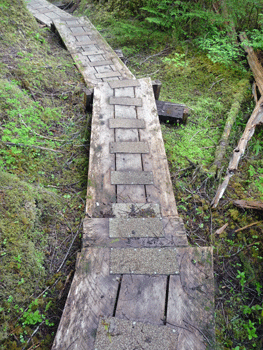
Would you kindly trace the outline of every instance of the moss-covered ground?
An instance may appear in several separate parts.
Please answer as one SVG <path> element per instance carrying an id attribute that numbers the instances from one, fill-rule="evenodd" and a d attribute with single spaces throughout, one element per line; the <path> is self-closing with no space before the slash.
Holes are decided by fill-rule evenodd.
<path id="1" fill-rule="evenodd" d="M 0 53 L 1 57 L 0 84 L 0 133 L 1 137 L 0 166 L 0 349 L 50 349 L 73 274 L 76 253 L 79 248 L 86 191 L 88 139 L 88 116 L 84 113 L 82 92 L 83 82 L 70 57 L 55 34 L 35 22 L 21 1 L 7 0 L 0 4 Z M 117 0 L 115 8 L 108 8 L 112 1 L 95 8 L 92 2 L 81 1 L 78 12 L 89 16 L 113 48 L 123 48 L 126 63 L 137 77 L 148 76 L 162 81 L 161 100 L 184 103 L 188 106 L 191 112 L 186 125 L 163 125 L 162 130 L 179 212 L 184 220 L 190 245 L 199 246 L 212 245 L 214 249 L 216 328 L 218 349 L 250 350 L 263 348 L 263 279 L 262 212 L 236 208 L 232 201 L 236 199 L 248 199 L 263 200 L 262 128 L 258 128 L 250 143 L 236 175 L 232 177 L 227 190 L 217 209 L 211 209 L 210 204 L 220 180 L 214 178 L 210 171 L 217 145 L 236 93 L 242 90 L 244 96 L 242 105 L 230 137 L 230 142 L 221 172 L 223 176 L 233 149 L 236 145 L 254 105 L 250 88 L 251 75 L 245 63 L 237 62 L 227 66 L 213 63 L 189 40 L 179 43 L 177 38 L 155 29 L 144 27 L 131 16 L 126 17 L 128 9 L 117 10 L 121 3 Z M 225 224 L 229 224 L 219 235 L 215 232 Z M 246 59 L 240 55 L 240 61 Z"/>
<path id="2" fill-rule="evenodd" d="M 14 349 L 50 349 L 62 311 L 74 270 L 76 253 L 79 249 L 86 192 L 86 181 L 88 161 L 88 123 L 89 117 L 84 111 L 82 87 L 84 86 L 81 76 L 75 67 L 68 52 L 62 46 L 58 37 L 48 29 L 38 24 L 26 9 L 22 1 L 10 1 L 0 3 L 0 54 L 1 58 L 0 81 L 0 133 L 1 137 L 0 160 L 0 348 L 9 350 Z"/>

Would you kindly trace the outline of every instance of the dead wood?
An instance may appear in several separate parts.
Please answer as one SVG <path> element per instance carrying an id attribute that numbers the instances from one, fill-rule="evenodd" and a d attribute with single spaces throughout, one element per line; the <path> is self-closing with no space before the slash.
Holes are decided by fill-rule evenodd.
<path id="1" fill-rule="evenodd" d="M 248 228 L 259 224 L 263 222 L 263 221 L 256 221 L 258 222 L 254 222 L 239 229 L 235 230 L 235 233 L 239 232 Z"/>
<path id="2" fill-rule="evenodd" d="M 228 167 L 225 178 L 222 184 L 219 186 L 215 196 L 211 204 L 214 209 L 217 205 L 220 199 L 223 195 L 228 185 L 230 179 L 234 174 L 237 170 L 240 159 L 244 155 L 247 144 L 253 135 L 255 130 L 255 126 L 263 124 L 263 69 L 258 60 L 257 57 L 252 48 L 247 45 L 248 40 L 246 34 L 242 33 L 239 37 L 247 54 L 247 59 L 254 76 L 257 86 L 261 95 L 261 97 L 256 104 L 253 112 L 247 123 L 246 127 L 237 147 L 234 150 L 233 155 Z"/>
<path id="3" fill-rule="evenodd" d="M 239 142 L 237 147 L 234 149 L 232 158 L 230 161 L 227 171 L 226 176 L 222 184 L 219 186 L 215 196 L 211 204 L 214 209 L 217 205 L 220 199 L 223 195 L 228 185 L 230 178 L 234 175 L 237 170 L 240 159 L 244 155 L 246 147 L 248 142 L 254 134 L 255 128 L 258 125 L 263 124 L 263 95 L 258 102 L 251 116 L 248 121 L 244 132 Z"/>
<path id="4" fill-rule="evenodd" d="M 217 175 L 218 178 L 218 172 L 222 166 L 222 162 L 226 152 L 229 142 L 229 138 L 231 131 L 232 127 L 234 124 L 244 98 L 246 87 L 247 80 L 242 80 L 238 85 L 238 93 L 236 93 L 234 97 L 234 101 L 228 114 L 227 121 L 226 119 L 225 127 L 218 145 L 215 152 L 215 159 L 212 166 L 210 170 L 210 174 Z"/>
<path id="5" fill-rule="evenodd" d="M 228 223 L 225 224 L 220 228 L 215 231 L 215 235 L 219 235 L 223 233 L 228 225 Z"/>
<path id="6" fill-rule="evenodd" d="M 248 46 L 248 39 L 245 33 L 243 33 L 239 35 L 240 40 L 244 49 L 247 54 L 247 59 L 251 70 L 252 70 L 256 83 L 257 86 L 262 97 L 263 93 L 263 68 L 260 63 L 252 47 Z"/>
<path id="7" fill-rule="evenodd" d="M 261 201 L 256 201 L 240 200 L 236 200 L 232 203 L 235 205 L 241 208 L 254 209 L 259 210 L 263 210 L 263 202 Z"/>

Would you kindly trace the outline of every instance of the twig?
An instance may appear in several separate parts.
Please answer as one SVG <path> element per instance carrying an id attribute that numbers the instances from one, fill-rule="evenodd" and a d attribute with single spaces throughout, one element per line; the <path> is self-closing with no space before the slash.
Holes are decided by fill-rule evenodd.
<path id="1" fill-rule="evenodd" d="M 214 86 L 215 85 L 220 82 L 224 80 L 224 78 L 221 79 L 212 83 L 210 89 L 209 87 L 209 92 Z"/>
<path id="2" fill-rule="evenodd" d="M 39 149 L 52 152 L 59 153 L 65 153 L 64 151 L 56 150 L 52 149 L 39 146 L 32 145 L 28 145 L 20 143 L 5 142 L 1 141 L 4 144 L 10 146 L 12 146 L 27 147 L 32 148 Z"/>
<path id="3" fill-rule="evenodd" d="M 174 324 L 171 323 L 167 321 L 165 321 L 167 325 L 168 324 L 175 327 L 181 328 L 190 332 L 191 333 L 192 333 L 191 330 L 190 330 L 187 328 Z M 164 319 L 160 319 L 163 321 L 164 323 Z"/>
<path id="4" fill-rule="evenodd" d="M 256 221 L 258 222 L 254 222 L 239 229 L 235 230 L 235 233 L 239 232 L 245 229 L 258 224 L 263 222 L 263 221 Z"/>
<path id="5" fill-rule="evenodd" d="M 140 62 L 140 65 L 147 61 L 149 59 L 153 57 L 159 56 L 166 52 L 168 50 L 169 52 L 169 49 L 167 48 L 158 53 L 153 55 L 148 56 L 146 59 Z"/>
<path id="6" fill-rule="evenodd" d="M 255 245 L 257 243 L 261 243 L 259 242 L 256 242 L 252 243 L 246 246 L 241 247 L 243 248 L 237 249 L 239 250 L 235 253 L 231 255 L 227 256 L 217 256 L 220 258 L 231 258 L 235 256 L 241 252 L 242 251 L 250 247 L 251 246 Z"/>
<path id="7" fill-rule="evenodd" d="M 202 334 L 203 336 L 209 344 L 211 347 L 211 342 L 209 340 L 201 330 L 188 322 L 184 320 L 182 321 L 184 322 L 189 325 L 189 326 L 194 328 L 195 329 L 199 332 L 200 332 L 201 336 Z"/>
<path id="8" fill-rule="evenodd" d="M 60 266 L 57 270 L 56 273 L 58 273 L 60 271 L 64 264 L 68 256 L 74 242 L 76 238 L 79 233 L 80 229 L 81 228 L 83 223 L 83 219 L 82 219 L 79 225 L 78 229 L 73 238 L 69 248 Z"/>
<path id="9" fill-rule="evenodd" d="M 188 142 L 189 144 L 193 138 L 200 132 L 203 130 L 200 130 L 196 132 L 191 138 Z"/>
<path id="10" fill-rule="evenodd" d="M 153 73 L 149 73 L 145 75 L 140 76 L 140 78 L 146 77 L 152 75 L 153 75 L 159 72 L 159 69 L 154 72 Z"/>

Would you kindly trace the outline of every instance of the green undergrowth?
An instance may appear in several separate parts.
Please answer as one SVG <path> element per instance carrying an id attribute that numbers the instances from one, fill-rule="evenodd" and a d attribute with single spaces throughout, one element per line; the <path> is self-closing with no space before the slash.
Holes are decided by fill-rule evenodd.
<path id="1" fill-rule="evenodd" d="M 0 6 L 0 54 L 1 58 L 0 83 L 0 268 L 0 348 L 4 350 L 21 349 L 50 349 L 63 307 L 74 271 L 76 253 L 79 249 L 85 201 L 88 158 L 89 117 L 85 113 L 83 103 L 83 91 L 84 83 L 69 54 L 61 44 L 60 39 L 48 29 L 38 24 L 26 9 L 22 1 L 10 1 L 3 2 Z"/>
<path id="2" fill-rule="evenodd" d="M 189 110 L 188 122 L 184 125 L 176 125 L 162 124 L 162 131 L 174 189 L 178 210 L 184 221 L 190 246 L 214 246 L 216 336 L 218 349 L 245 350 L 262 349 L 263 329 L 263 278 L 262 261 L 263 257 L 262 220 L 262 211 L 240 208 L 234 205 L 235 200 L 262 200 L 263 193 L 262 182 L 262 151 L 263 147 L 262 134 L 262 127 L 258 127 L 253 137 L 249 142 L 245 155 L 239 165 L 238 171 L 231 179 L 228 187 L 216 210 L 211 208 L 211 202 L 223 177 L 233 151 L 244 130 L 246 123 L 254 108 L 251 92 L 251 74 L 240 48 L 234 52 L 227 51 L 230 47 L 226 39 L 223 54 L 219 55 L 225 37 L 223 33 L 207 35 L 206 50 L 197 47 L 196 40 L 188 39 L 179 41 L 176 31 L 159 30 L 140 20 L 140 13 L 134 15 L 134 10 L 125 10 L 118 1 L 115 8 L 110 8 L 112 1 L 100 5 L 93 1 L 82 1 L 78 13 L 87 15 L 114 49 L 122 48 L 124 53 L 124 61 L 137 78 L 150 76 L 152 80 L 159 79 L 162 83 L 160 100 L 185 104 Z M 236 95 L 242 103 L 230 135 L 228 147 L 217 179 L 210 171 L 210 167 L 213 163 L 216 149 L 230 111 L 236 109 Z M 221 232 L 217 231 L 227 224 Z M 215 41 L 211 47 L 211 38 Z M 213 53 L 218 56 L 214 59 Z"/>

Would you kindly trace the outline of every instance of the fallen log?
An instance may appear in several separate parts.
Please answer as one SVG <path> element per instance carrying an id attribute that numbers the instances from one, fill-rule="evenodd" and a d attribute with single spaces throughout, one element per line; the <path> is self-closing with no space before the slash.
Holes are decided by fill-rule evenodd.
<path id="1" fill-rule="evenodd" d="M 258 102 L 251 116 L 248 121 L 244 132 L 239 142 L 237 147 L 234 149 L 232 158 L 230 161 L 225 178 L 222 184 L 219 186 L 215 196 L 213 199 L 211 204 L 213 208 L 217 208 L 216 207 L 219 201 L 223 195 L 228 185 L 230 178 L 234 175 L 237 170 L 240 159 L 244 155 L 246 147 L 248 142 L 254 134 L 255 128 L 258 125 L 263 124 L 263 95 Z"/>
<path id="2" fill-rule="evenodd" d="M 230 179 L 234 174 L 237 170 L 238 165 L 241 158 L 244 154 L 248 142 L 254 134 L 255 126 L 263 124 L 263 69 L 254 52 L 252 47 L 247 45 L 248 41 L 246 34 L 242 32 L 239 36 L 245 50 L 247 54 L 247 59 L 254 76 L 257 86 L 261 95 L 261 97 L 258 101 L 251 116 L 248 121 L 244 132 L 239 142 L 237 147 L 234 149 L 232 158 L 230 161 L 226 174 L 225 178 L 223 182 L 218 188 L 216 194 L 211 203 L 212 207 L 216 208 L 228 185 Z"/>
<path id="3" fill-rule="evenodd" d="M 243 208 L 250 209 L 263 210 L 263 202 L 261 201 L 256 201 L 240 200 L 236 200 L 232 202 L 234 203 L 233 204 L 238 207 Z"/>
<path id="4" fill-rule="evenodd" d="M 261 95 L 262 97 L 263 93 L 263 68 L 260 63 L 252 47 L 248 46 L 248 39 L 245 33 L 241 33 L 239 36 L 241 42 L 244 49 L 247 54 L 247 60 L 252 71 L 258 88 Z"/>
<path id="5" fill-rule="evenodd" d="M 226 122 L 225 127 L 220 140 L 215 152 L 215 159 L 210 169 L 210 174 L 218 176 L 218 172 L 222 166 L 222 162 L 226 152 L 229 142 L 229 138 L 232 128 L 234 124 L 244 98 L 246 88 L 248 83 L 247 79 L 244 79 L 239 82 L 238 87 L 238 92 L 234 96 L 234 101 L 228 114 Z"/>

